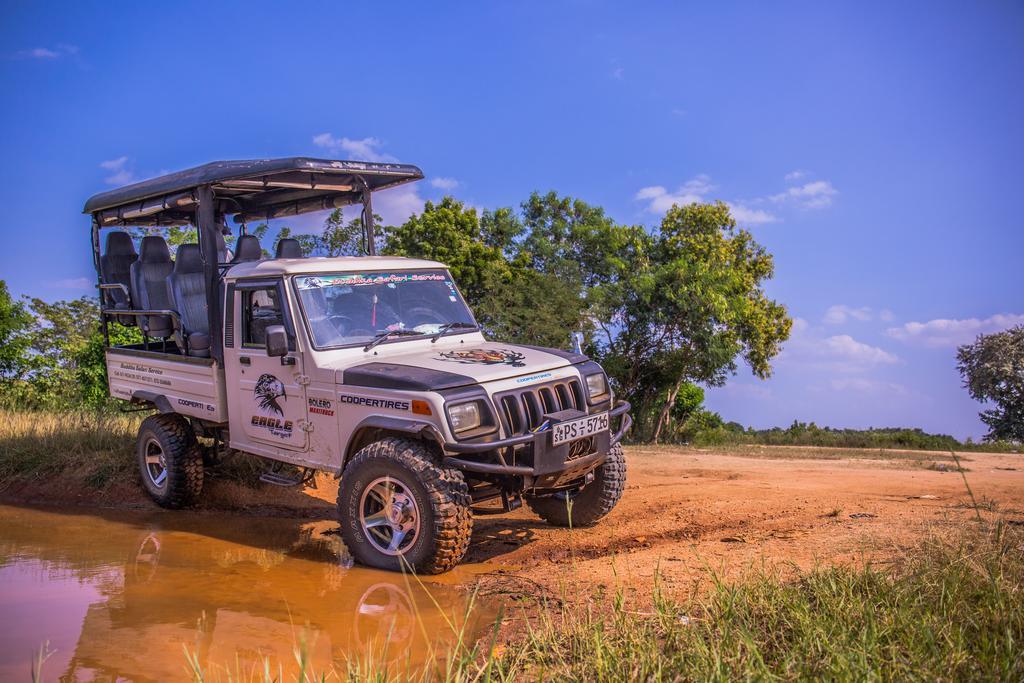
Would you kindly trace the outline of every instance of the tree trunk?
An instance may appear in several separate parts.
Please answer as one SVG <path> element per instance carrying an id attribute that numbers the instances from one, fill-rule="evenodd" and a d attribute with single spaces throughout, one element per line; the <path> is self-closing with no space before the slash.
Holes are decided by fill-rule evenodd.
<path id="1" fill-rule="evenodd" d="M 652 438 L 652 443 L 657 444 L 659 439 L 660 433 L 669 415 L 672 406 L 682 385 L 686 380 L 681 377 L 676 383 L 670 392 L 663 406 L 656 423 Z"/>

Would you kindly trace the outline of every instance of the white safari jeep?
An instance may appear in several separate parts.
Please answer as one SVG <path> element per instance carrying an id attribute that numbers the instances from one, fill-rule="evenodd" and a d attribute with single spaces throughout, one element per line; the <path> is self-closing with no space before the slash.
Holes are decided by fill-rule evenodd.
<path id="1" fill-rule="evenodd" d="M 111 320 L 141 328 L 144 343 L 106 348 L 111 395 L 156 409 L 140 428 L 136 452 L 144 486 L 166 508 L 187 505 L 201 492 L 204 467 L 232 449 L 273 461 L 263 481 L 287 486 L 309 482 L 317 470 L 341 476 L 337 505 L 343 538 L 356 560 L 371 566 L 434 573 L 452 569 L 468 551 L 474 506 L 498 499 L 501 507 L 476 507 L 478 513 L 508 511 L 525 503 L 551 524 L 591 526 L 613 509 L 623 491 L 626 471 L 619 439 L 629 427 L 628 403 L 615 403 L 603 369 L 581 353 L 486 341 L 443 263 L 374 255 L 371 192 L 423 177 L 415 166 L 294 158 L 274 160 L 218 162 L 96 195 L 84 207 L 93 219 L 93 246 L 103 300 L 104 331 Z M 268 258 L 255 236 L 245 234 L 245 222 L 332 208 L 362 202 L 368 257 L 304 258 L 296 240 L 281 240 Z M 187 225 L 197 227 L 198 244 L 180 244 L 173 259 L 162 236 L 148 235 L 139 244 L 121 227 Z M 229 215 L 242 227 L 232 255 L 224 247 Z"/>

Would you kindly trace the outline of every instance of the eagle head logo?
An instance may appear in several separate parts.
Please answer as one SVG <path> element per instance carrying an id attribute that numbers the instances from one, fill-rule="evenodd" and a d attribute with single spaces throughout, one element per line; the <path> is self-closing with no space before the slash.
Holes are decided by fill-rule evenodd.
<path id="1" fill-rule="evenodd" d="M 275 413 L 279 415 L 283 415 L 283 409 L 278 401 L 287 399 L 285 388 L 283 384 L 278 378 L 271 374 L 262 374 L 258 380 L 255 387 L 254 392 L 255 399 L 262 410 Z"/>

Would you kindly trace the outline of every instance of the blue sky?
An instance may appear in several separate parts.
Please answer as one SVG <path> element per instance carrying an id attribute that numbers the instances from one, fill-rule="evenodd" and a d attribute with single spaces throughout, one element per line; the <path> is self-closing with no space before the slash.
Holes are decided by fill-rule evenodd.
<path id="1" fill-rule="evenodd" d="M 217 159 L 307 154 L 345 158 L 394 158 L 422 166 L 428 180 L 381 196 L 376 208 L 395 221 L 448 191 L 480 208 L 517 204 L 533 190 L 555 189 L 603 206 L 619 221 L 654 225 L 671 201 L 724 199 L 776 257 L 777 277 L 768 287 L 797 320 L 794 335 L 766 383 L 741 372 L 726 388 L 709 391 L 709 404 L 728 418 L 761 427 L 801 420 L 850 427 L 913 425 L 962 437 L 984 432 L 954 368 L 955 344 L 1023 321 L 1021 193 L 1024 156 L 1024 4 L 994 0 L 985 2 L 487 3 L 304 3 L 287 7 L 280 3 L 4 3 L 0 25 L 0 86 L 4 95 L 0 201 L 5 208 L 0 274 L 15 291 L 52 299 L 88 294 L 93 276 L 88 249 L 88 222 L 79 212 L 86 197 L 120 183 Z"/>

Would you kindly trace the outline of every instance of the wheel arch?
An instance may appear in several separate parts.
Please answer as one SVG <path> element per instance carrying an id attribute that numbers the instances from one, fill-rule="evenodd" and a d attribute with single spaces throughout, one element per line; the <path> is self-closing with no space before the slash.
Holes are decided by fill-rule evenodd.
<path id="1" fill-rule="evenodd" d="M 383 416 L 371 416 L 361 421 L 353 431 L 348 443 L 341 465 L 342 471 L 356 453 L 370 443 L 390 436 L 414 439 L 437 445 L 440 449 L 444 442 L 443 438 L 435 426 L 427 422 Z"/>

